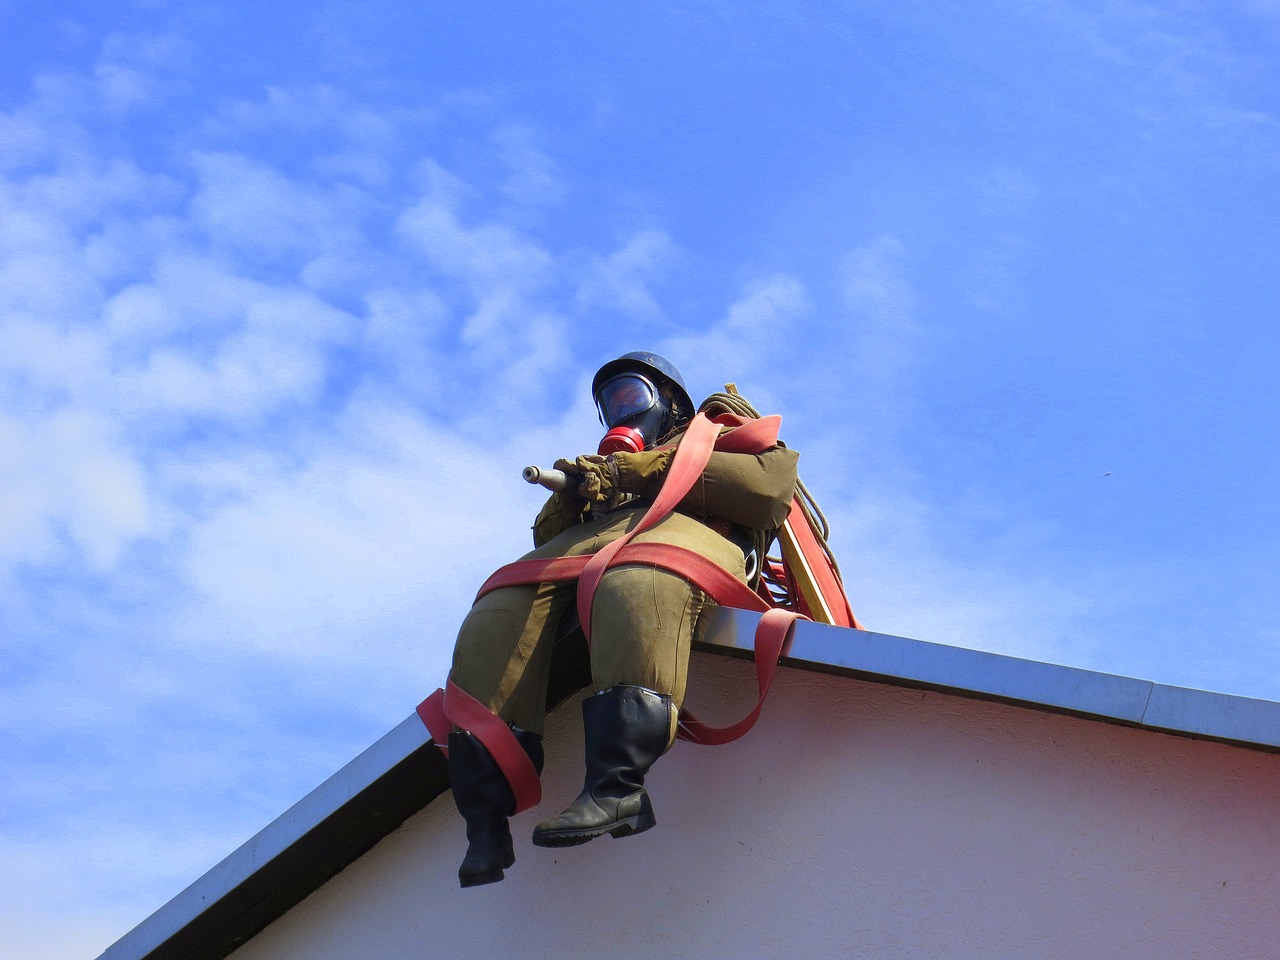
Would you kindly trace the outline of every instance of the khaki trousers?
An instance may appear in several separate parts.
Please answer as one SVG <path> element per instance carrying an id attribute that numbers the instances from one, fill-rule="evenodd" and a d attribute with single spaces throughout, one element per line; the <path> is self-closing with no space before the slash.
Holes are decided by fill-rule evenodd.
<path id="1" fill-rule="evenodd" d="M 638 685 L 672 697 L 677 709 L 684 701 L 690 647 L 705 607 L 711 604 L 703 592 L 675 573 L 640 565 L 620 565 L 605 572 L 593 599 L 591 662 L 593 688 L 600 691 L 619 684 Z M 455 648 L 451 675 L 454 682 L 508 722 L 538 734 L 542 734 L 551 652 L 561 617 L 575 596 L 576 581 L 505 587 L 490 592 L 476 602 L 461 626 Z M 744 557 L 740 548 L 696 520 L 675 512 L 631 541 L 673 544 L 699 553 L 745 581 Z M 521 559 L 591 555 L 638 524 L 645 510 L 633 507 L 572 527 Z"/>

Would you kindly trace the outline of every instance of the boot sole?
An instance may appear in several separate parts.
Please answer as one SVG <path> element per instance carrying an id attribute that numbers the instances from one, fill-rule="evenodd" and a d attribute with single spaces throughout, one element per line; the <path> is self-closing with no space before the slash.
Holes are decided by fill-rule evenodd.
<path id="1" fill-rule="evenodd" d="M 534 832 L 532 843 L 537 846 L 551 848 L 566 847 L 580 845 L 607 834 L 615 839 L 644 832 L 656 826 L 656 817 L 651 814 L 641 814 L 598 827 L 581 828 L 553 831 Z"/>
<path id="2" fill-rule="evenodd" d="M 498 882 L 505 879 L 504 868 L 510 868 L 515 863 L 515 857 L 513 852 L 508 857 L 504 857 L 504 861 L 501 866 L 497 866 L 485 872 L 464 875 L 459 872 L 459 884 L 461 888 L 466 888 Z"/>
<path id="3" fill-rule="evenodd" d="M 498 882 L 505 879 L 505 873 L 501 868 L 491 873 L 482 874 L 459 878 L 459 884 L 461 888 L 468 888 Z"/>

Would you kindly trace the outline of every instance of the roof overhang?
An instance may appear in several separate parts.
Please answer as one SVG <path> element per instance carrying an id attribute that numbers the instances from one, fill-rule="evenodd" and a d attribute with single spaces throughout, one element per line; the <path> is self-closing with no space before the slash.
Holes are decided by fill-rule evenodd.
<path id="1" fill-rule="evenodd" d="M 448 788 L 447 766 L 415 712 L 106 951 L 99 960 L 213 960 L 224 957 L 322 885 Z M 1000 702 L 1265 751 L 1280 751 L 1280 703 L 1224 695 L 899 637 L 800 621 L 781 663 L 786 667 Z M 750 658 L 757 614 L 724 608 L 714 611 L 700 651 Z M 547 706 L 556 707 L 589 681 L 584 648 L 576 632 L 557 642 Z"/>

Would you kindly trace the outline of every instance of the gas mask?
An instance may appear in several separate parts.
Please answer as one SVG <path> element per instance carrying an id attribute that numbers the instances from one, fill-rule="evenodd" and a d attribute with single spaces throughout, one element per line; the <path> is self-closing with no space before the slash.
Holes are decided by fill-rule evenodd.
<path id="1" fill-rule="evenodd" d="M 622 372 L 605 381 L 596 392 L 595 399 L 602 423 L 609 428 L 598 448 L 598 454 L 605 455 L 620 452 L 639 452 L 657 442 L 669 427 L 671 401 L 670 391 L 661 390 L 652 380 L 636 372 Z"/>
<path id="2" fill-rule="evenodd" d="M 596 372 L 591 388 L 601 421 L 609 429 L 599 447 L 599 454 L 606 456 L 620 452 L 639 452 L 652 447 L 693 416 L 696 409 L 678 369 L 669 360 L 648 351 L 634 351 L 607 362 Z"/>

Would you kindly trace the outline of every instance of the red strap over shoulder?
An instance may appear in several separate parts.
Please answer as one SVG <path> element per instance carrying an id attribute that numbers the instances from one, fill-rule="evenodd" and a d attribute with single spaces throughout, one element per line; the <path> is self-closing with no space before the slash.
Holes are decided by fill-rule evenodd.
<path id="1" fill-rule="evenodd" d="M 781 423 L 781 416 L 774 415 L 752 420 L 744 419 L 731 414 L 721 414 L 713 421 L 718 424 L 735 428 L 719 436 L 715 444 L 716 451 L 731 453 L 760 453 L 776 445 Z"/>
<path id="2" fill-rule="evenodd" d="M 700 413 L 690 424 L 679 444 L 659 493 L 638 524 L 624 535 L 601 549 L 589 560 L 578 581 L 577 604 L 583 631 L 589 644 L 591 639 L 590 626 L 594 593 L 604 573 L 618 554 L 638 534 L 650 528 L 673 511 L 701 475 L 709 459 L 719 435 L 718 427 Z"/>

